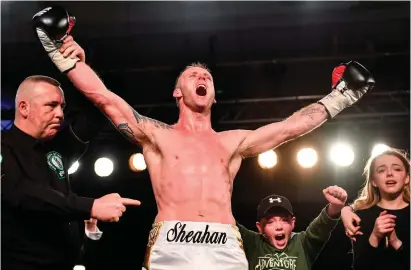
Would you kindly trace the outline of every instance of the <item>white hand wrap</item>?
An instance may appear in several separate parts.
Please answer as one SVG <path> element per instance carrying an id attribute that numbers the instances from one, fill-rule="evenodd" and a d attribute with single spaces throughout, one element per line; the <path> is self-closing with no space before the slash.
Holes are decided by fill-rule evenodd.
<path id="1" fill-rule="evenodd" d="M 36 28 L 36 31 L 39 38 L 45 50 L 50 58 L 60 71 L 60 72 L 64 72 L 69 70 L 73 68 L 78 61 L 80 61 L 81 60 L 77 57 L 73 59 L 69 56 L 66 58 L 60 53 L 59 49 L 61 46 L 61 44 L 57 44 L 51 40 L 43 30 L 39 28 Z"/>
<path id="2" fill-rule="evenodd" d="M 320 100 L 319 103 L 323 104 L 326 108 L 332 119 L 339 113 L 346 108 L 351 106 L 359 100 L 367 91 L 369 87 L 365 87 L 359 90 L 354 91 L 346 88 L 346 83 L 342 80 L 335 88 L 331 93 Z"/>

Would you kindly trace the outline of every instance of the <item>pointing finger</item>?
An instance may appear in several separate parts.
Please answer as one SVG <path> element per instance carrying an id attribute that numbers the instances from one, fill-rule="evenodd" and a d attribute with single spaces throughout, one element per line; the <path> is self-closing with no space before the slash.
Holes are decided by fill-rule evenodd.
<path id="1" fill-rule="evenodd" d="M 137 200 L 126 198 L 122 198 L 120 199 L 122 204 L 124 205 L 137 206 L 141 205 L 141 202 Z"/>

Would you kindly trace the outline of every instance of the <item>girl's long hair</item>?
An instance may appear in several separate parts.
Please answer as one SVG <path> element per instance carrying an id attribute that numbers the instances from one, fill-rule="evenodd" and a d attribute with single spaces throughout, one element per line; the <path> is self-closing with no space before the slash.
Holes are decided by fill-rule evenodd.
<path id="1" fill-rule="evenodd" d="M 375 205 L 380 201 L 381 197 L 378 188 L 372 185 L 372 179 L 374 178 L 375 162 L 376 159 L 384 155 L 391 155 L 396 157 L 400 159 L 405 167 L 406 173 L 408 176 L 410 173 L 410 162 L 406 154 L 397 149 L 393 148 L 388 149 L 380 154 L 370 157 L 366 164 L 364 170 L 364 174 L 366 179 L 365 183 L 363 187 L 359 192 L 359 196 L 355 199 L 352 205 L 353 209 L 356 210 L 366 209 L 371 207 Z M 404 186 L 402 194 L 404 201 L 410 203 L 410 182 Z"/>

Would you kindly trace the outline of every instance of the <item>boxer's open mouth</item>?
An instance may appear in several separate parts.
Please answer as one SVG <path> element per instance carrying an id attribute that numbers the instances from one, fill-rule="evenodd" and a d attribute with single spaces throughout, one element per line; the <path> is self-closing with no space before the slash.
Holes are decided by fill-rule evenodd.
<path id="1" fill-rule="evenodd" d="M 205 96 L 207 94 L 207 90 L 205 85 L 201 84 L 199 85 L 198 85 L 196 90 L 196 94 L 200 96 Z"/>
<path id="2" fill-rule="evenodd" d="M 274 237 L 276 241 L 277 240 L 281 240 L 285 239 L 285 234 L 279 234 Z"/>

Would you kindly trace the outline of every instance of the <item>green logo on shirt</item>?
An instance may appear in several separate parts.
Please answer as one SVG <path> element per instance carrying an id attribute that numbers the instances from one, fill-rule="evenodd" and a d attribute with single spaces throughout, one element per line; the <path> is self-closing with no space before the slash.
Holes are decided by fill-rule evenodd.
<path id="1" fill-rule="evenodd" d="M 65 177 L 65 175 L 63 163 L 61 154 L 57 152 L 53 151 L 52 151 L 48 153 L 47 154 L 47 162 L 50 168 L 55 172 L 58 179 L 64 179 Z"/>
<path id="2" fill-rule="evenodd" d="M 262 257 L 258 257 L 258 263 L 255 268 L 257 270 L 295 270 L 296 268 L 296 261 L 299 257 L 291 257 L 284 253 L 276 253 L 274 254 L 268 254 Z"/>

